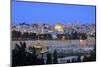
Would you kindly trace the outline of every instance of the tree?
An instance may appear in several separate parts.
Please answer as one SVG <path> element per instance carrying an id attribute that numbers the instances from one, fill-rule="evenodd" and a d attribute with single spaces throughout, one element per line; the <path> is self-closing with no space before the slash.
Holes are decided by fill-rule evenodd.
<path id="1" fill-rule="evenodd" d="M 52 62 L 52 56 L 48 51 L 47 56 L 47 64 L 51 64 Z"/>
<path id="2" fill-rule="evenodd" d="M 87 39 L 87 37 L 86 33 L 80 33 L 81 40 L 82 39 Z"/>
<path id="3" fill-rule="evenodd" d="M 95 44 L 94 48 L 93 52 L 92 50 L 89 57 L 85 57 L 84 61 L 96 61 L 96 46 Z"/>
<path id="4" fill-rule="evenodd" d="M 57 51 L 55 50 L 53 54 L 53 63 L 56 64 L 58 63 L 58 59 L 57 61 L 58 58 L 57 55 Z"/>
<path id="5" fill-rule="evenodd" d="M 29 47 L 29 51 L 32 53 L 28 53 L 27 58 L 27 64 L 30 65 L 34 65 L 38 64 L 36 53 L 36 51 L 34 47 Z"/>
<path id="6" fill-rule="evenodd" d="M 29 33 L 29 38 L 32 39 L 36 39 L 36 33 Z"/>
<path id="7" fill-rule="evenodd" d="M 72 32 L 72 39 L 78 39 L 78 34 L 75 30 L 75 32 Z"/>
<path id="8" fill-rule="evenodd" d="M 50 34 L 46 34 L 46 36 L 47 40 L 51 40 L 52 39 L 52 35 Z"/>
<path id="9" fill-rule="evenodd" d="M 12 39 L 17 39 L 21 37 L 21 33 L 22 32 L 13 30 L 12 33 Z"/>
<path id="10" fill-rule="evenodd" d="M 15 48 L 12 52 L 12 66 L 21 66 L 26 65 L 26 49 L 25 51 L 26 47 L 26 43 L 25 42 L 21 43 L 23 42 L 20 42 L 20 45 L 16 44 Z"/>
<path id="11" fill-rule="evenodd" d="M 22 34 L 22 38 L 25 39 L 29 38 L 29 34 L 30 33 L 26 32 Z"/>

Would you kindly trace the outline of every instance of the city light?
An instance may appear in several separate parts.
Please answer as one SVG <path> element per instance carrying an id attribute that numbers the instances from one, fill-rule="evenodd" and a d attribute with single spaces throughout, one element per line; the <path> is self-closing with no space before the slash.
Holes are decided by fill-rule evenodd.
<path id="1" fill-rule="evenodd" d="M 57 24 L 54 26 L 55 30 L 59 31 L 64 32 L 63 27 L 63 25 L 59 24 Z"/>

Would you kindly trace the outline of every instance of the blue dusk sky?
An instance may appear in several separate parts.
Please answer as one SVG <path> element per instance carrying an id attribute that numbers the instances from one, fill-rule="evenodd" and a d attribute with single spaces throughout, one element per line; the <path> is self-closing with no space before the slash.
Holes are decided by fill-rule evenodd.
<path id="1" fill-rule="evenodd" d="M 96 7 L 94 6 L 85 6 L 79 5 L 63 4 L 59 4 L 47 3 L 31 2 L 17 2 L 13 0 L 12 3 L 12 23 L 15 24 L 23 23 L 24 22 L 29 24 L 36 23 L 43 23 L 50 24 L 63 23 L 61 24 L 74 23 L 76 21 L 78 21 L 82 24 L 91 24 L 95 23 L 96 19 L 95 16 L 96 18 L 95 13 L 96 15 L 95 11 L 96 13 Z"/>

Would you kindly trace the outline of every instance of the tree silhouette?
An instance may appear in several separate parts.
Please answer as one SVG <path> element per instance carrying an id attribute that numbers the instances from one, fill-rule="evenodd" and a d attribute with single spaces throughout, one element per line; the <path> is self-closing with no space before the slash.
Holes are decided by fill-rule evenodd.
<path id="1" fill-rule="evenodd" d="M 78 33 L 76 31 L 71 33 L 72 35 L 72 39 L 78 39 Z"/>
<path id="2" fill-rule="evenodd" d="M 16 39 L 19 40 L 17 39 L 21 37 L 21 32 L 19 31 L 17 31 L 13 30 L 12 33 L 12 39 Z"/>
<path id="3" fill-rule="evenodd" d="M 22 39 L 26 39 L 29 38 L 29 34 L 30 33 L 26 32 L 22 34 Z"/>
<path id="4" fill-rule="evenodd" d="M 25 51 L 26 47 L 26 43 L 24 41 L 23 43 L 21 42 L 20 41 L 20 45 L 16 44 L 15 48 L 12 52 L 12 66 L 19 66 L 27 64 L 26 63 L 26 49 Z"/>
<path id="5" fill-rule="evenodd" d="M 48 51 L 47 56 L 47 64 L 51 64 L 52 62 L 52 56 Z"/>
<path id="6" fill-rule="evenodd" d="M 87 37 L 86 33 L 80 33 L 81 40 L 82 39 L 87 39 Z"/>
<path id="7" fill-rule="evenodd" d="M 56 64 L 58 63 L 58 59 L 57 61 L 58 58 L 57 55 L 57 51 L 55 50 L 53 54 L 53 63 Z"/>
<path id="8" fill-rule="evenodd" d="M 36 33 L 29 33 L 29 37 L 31 40 L 38 39 L 36 37 Z"/>
<path id="9" fill-rule="evenodd" d="M 85 55 L 84 61 L 96 61 L 96 46 L 95 44 L 94 48 L 93 52 L 92 50 L 89 57 L 86 57 Z"/>

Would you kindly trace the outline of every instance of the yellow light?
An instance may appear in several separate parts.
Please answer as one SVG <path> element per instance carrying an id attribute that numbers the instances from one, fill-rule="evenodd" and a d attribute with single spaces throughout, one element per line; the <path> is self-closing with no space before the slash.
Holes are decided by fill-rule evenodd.
<path id="1" fill-rule="evenodd" d="M 57 24 L 54 26 L 55 30 L 62 31 L 63 33 L 64 29 L 63 31 L 63 26 L 61 24 Z"/>
<path id="2" fill-rule="evenodd" d="M 84 40 L 80 39 L 80 46 L 83 47 L 87 44 L 87 40 Z"/>
<path id="3" fill-rule="evenodd" d="M 62 36 L 62 40 L 65 40 L 65 36 Z"/>

